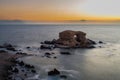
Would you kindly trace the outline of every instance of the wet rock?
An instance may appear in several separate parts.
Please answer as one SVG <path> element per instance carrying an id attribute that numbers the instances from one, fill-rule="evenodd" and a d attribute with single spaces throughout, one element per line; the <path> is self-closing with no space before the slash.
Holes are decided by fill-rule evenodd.
<path id="1" fill-rule="evenodd" d="M 25 67 L 28 68 L 34 68 L 34 66 L 27 64 L 25 64 Z"/>
<path id="2" fill-rule="evenodd" d="M 58 57 L 55 56 L 52 58 L 56 59 Z"/>
<path id="3" fill-rule="evenodd" d="M 16 50 L 13 45 L 9 44 L 10 43 L 6 43 L 2 45 L 0 45 L 0 48 L 6 48 L 8 50 L 12 51 L 16 51 Z"/>
<path id="4" fill-rule="evenodd" d="M 88 46 L 85 48 L 90 49 L 97 48 L 94 46 Z"/>
<path id="5" fill-rule="evenodd" d="M 24 72 L 26 71 L 22 70 L 20 71 Z"/>
<path id="6" fill-rule="evenodd" d="M 20 71 L 16 68 L 11 72 L 18 73 Z"/>
<path id="7" fill-rule="evenodd" d="M 46 51 L 45 56 L 49 55 L 50 57 L 51 54 L 47 52 Z"/>
<path id="8" fill-rule="evenodd" d="M 40 42 L 40 44 L 44 44 L 44 42 Z"/>
<path id="9" fill-rule="evenodd" d="M 96 44 L 96 42 L 92 40 L 88 39 L 87 40 L 87 44 L 91 45 L 92 44 Z"/>
<path id="10" fill-rule="evenodd" d="M 67 55 L 71 55 L 71 53 L 69 52 L 60 52 L 60 54 Z"/>
<path id="11" fill-rule="evenodd" d="M 26 72 L 24 75 L 25 76 L 27 76 Z"/>
<path id="12" fill-rule="evenodd" d="M 97 43 L 104 44 L 102 43 L 104 42 L 100 41 Z"/>
<path id="13" fill-rule="evenodd" d="M 31 70 L 32 73 L 36 73 L 36 71 L 35 70 Z"/>
<path id="14" fill-rule="evenodd" d="M 48 72 L 48 76 L 51 76 L 60 75 L 60 71 L 59 71 L 56 69 L 53 70 Z"/>
<path id="15" fill-rule="evenodd" d="M 8 51 L 2 50 L 0 50 L 0 53 L 6 53 Z"/>
<path id="16" fill-rule="evenodd" d="M 53 47 L 51 46 L 46 45 L 42 45 L 41 44 L 40 49 L 53 49 Z"/>
<path id="17" fill-rule="evenodd" d="M 61 78 L 67 79 L 67 76 L 65 75 L 60 75 L 60 79 Z"/>
<path id="18" fill-rule="evenodd" d="M 28 47 L 25 48 L 30 49 L 29 45 Z"/>
<path id="19" fill-rule="evenodd" d="M 15 59 L 11 59 L 10 61 L 16 64 L 17 64 L 19 63 L 20 62 Z"/>
<path id="20" fill-rule="evenodd" d="M 22 61 L 18 63 L 20 66 L 24 66 L 24 62 Z"/>
<path id="21" fill-rule="evenodd" d="M 16 50 L 13 46 L 13 45 L 6 43 L 2 45 L 4 46 L 3 47 L 7 49 L 8 50 L 12 51 L 16 51 Z"/>
<path id="22" fill-rule="evenodd" d="M 1 44 L 0 47 L 0 48 L 4 48 Z"/>
<path id="23" fill-rule="evenodd" d="M 44 41 L 44 44 L 53 44 L 52 41 Z"/>
<path id="24" fill-rule="evenodd" d="M 47 52 L 46 52 L 44 56 L 48 58 L 51 58 L 51 53 Z"/>
<path id="25" fill-rule="evenodd" d="M 10 76 L 5 80 L 12 80 L 12 77 Z"/>
<path id="26" fill-rule="evenodd" d="M 47 44 L 55 44 L 56 42 L 56 40 L 54 39 L 51 41 L 45 41 L 42 43 Z"/>
<path id="27" fill-rule="evenodd" d="M 52 52 L 51 54 L 56 54 Z"/>
<path id="28" fill-rule="evenodd" d="M 12 51 L 16 51 L 15 48 L 11 47 L 6 47 L 6 49 Z"/>
<path id="29" fill-rule="evenodd" d="M 11 71 L 13 69 L 11 65 L 9 68 L 8 66 L 8 70 Z"/>
<path id="30" fill-rule="evenodd" d="M 27 53 L 18 52 L 15 54 L 26 55 L 27 55 Z"/>
<path id="31" fill-rule="evenodd" d="M 8 43 L 4 43 L 3 46 L 6 47 L 14 47 L 12 45 Z"/>

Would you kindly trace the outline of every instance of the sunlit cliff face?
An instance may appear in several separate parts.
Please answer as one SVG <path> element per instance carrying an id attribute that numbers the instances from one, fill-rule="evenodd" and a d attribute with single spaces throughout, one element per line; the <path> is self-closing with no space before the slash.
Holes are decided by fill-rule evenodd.
<path id="1" fill-rule="evenodd" d="M 11 20 L 15 19 L 26 20 L 44 21 L 56 21 L 73 20 L 79 20 L 83 19 L 90 20 L 115 20 L 120 19 L 120 9 L 119 11 L 120 4 L 119 6 L 120 1 L 118 0 L 0 0 L 0 19 L 4 19 Z"/>

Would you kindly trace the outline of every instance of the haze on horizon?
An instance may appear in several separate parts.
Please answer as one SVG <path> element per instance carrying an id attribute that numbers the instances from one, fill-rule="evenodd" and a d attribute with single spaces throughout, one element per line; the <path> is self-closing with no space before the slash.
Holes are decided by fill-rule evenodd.
<path id="1" fill-rule="evenodd" d="M 24 20 L 41 21 L 57 21 L 74 20 L 83 20 L 81 19 L 90 20 L 120 20 L 120 4 L 119 6 L 120 0 L 0 0 L 0 20 Z"/>

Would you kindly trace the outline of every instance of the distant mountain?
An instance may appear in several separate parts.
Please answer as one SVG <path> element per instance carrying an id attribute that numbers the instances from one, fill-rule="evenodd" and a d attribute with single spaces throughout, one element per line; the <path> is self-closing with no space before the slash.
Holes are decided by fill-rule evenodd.
<path id="1" fill-rule="evenodd" d="M 23 23 L 27 21 L 19 20 L 0 20 L 0 24 L 5 23 Z"/>

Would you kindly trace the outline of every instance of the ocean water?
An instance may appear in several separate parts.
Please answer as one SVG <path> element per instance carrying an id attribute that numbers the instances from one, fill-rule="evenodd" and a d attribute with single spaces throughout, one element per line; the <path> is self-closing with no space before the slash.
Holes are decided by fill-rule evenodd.
<path id="1" fill-rule="evenodd" d="M 120 23 L 94 24 L 95 23 L 89 24 L 83 23 L 85 24 L 49 24 L 9 24 L 11 25 L 5 24 L 0 24 L 0 44 L 7 43 L 5 42 L 17 45 L 17 48 L 20 49 L 29 54 L 35 54 L 35 56 L 32 56 L 21 58 L 24 62 L 31 64 L 35 66 L 38 74 L 37 75 L 32 77 L 31 79 L 33 80 L 37 79 L 38 80 L 120 80 Z M 98 47 L 93 49 L 64 49 L 44 50 L 40 50 L 38 49 L 41 44 L 39 43 L 45 40 L 48 40 L 57 39 L 60 31 L 69 30 L 82 31 L 87 33 L 87 38 L 91 39 L 97 42 L 100 41 L 102 41 L 106 44 L 100 44 L 95 46 L 102 46 L 102 48 Z M 61 74 L 68 76 L 67 77 L 67 79 L 60 79 L 59 76 L 55 76 L 51 77 L 47 76 L 47 72 L 55 68 L 56 68 L 61 72 Z M 56 59 L 52 58 L 40 57 L 43 56 L 45 52 L 53 52 L 56 54 L 52 55 L 52 57 L 56 56 L 57 57 Z M 72 55 L 60 55 L 60 51 L 68 51 L 72 53 Z M 29 50 L 25 48 L 28 46 L 32 47 Z M 30 79 L 25 79 L 28 80 Z"/>

